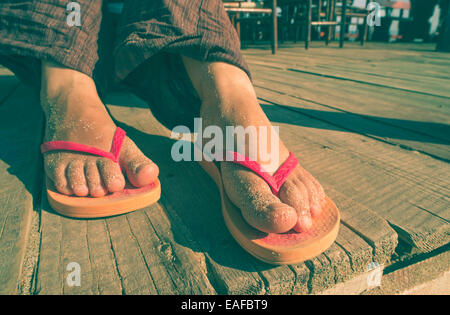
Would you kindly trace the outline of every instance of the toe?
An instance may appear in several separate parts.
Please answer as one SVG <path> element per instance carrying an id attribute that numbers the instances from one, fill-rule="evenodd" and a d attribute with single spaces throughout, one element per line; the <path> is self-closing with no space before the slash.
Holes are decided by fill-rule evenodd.
<path id="1" fill-rule="evenodd" d="M 252 208 L 246 208 L 247 211 L 243 210 L 242 213 L 245 220 L 254 227 L 264 232 L 271 233 L 283 233 L 291 230 L 297 221 L 297 214 L 295 209 L 287 205 L 280 202 L 276 202 L 263 206 L 254 204 Z M 251 209 L 251 211 L 247 210 Z"/>
<path id="2" fill-rule="evenodd" d="M 311 229 L 312 225 L 312 222 L 311 215 L 307 214 L 303 215 L 301 213 L 298 217 L 298 221 L 297 222 L 293 228 L 296 232 L 303 233 L 301 232 L 306 232 Z"/>
<path id="3" fill-rule="evenodd" d="M 311 228 L 312 224 L 310 209 L 309 193 L 305 185 L 295 177 L 285 182 L 281 189 L 279 194 L 281 201 L 287 204 L 295 209 L 297 214 L 297 221 L 293 229 L 298 232 L 304 232 Z"/>
<path id="4" fill-rule="evenodd" d="M 314 177 L 308 172 L 305 169 L 301 168 L 301 173 L 302 173 L 301 177 L 302 181 L 305 185 L 308 191 L 310 202 L 310 211 L 313 218 L 319 216 L 322 210 L 321 205 L 325 197 L 324 191 L 322 187 Z"/>
<path id="5" fill-rule="evenodd" d="M 112 193 L 114 192 L 118 192 L 123 190 L 125 186 L 125 180 L 120 168 L 119 164 L 112 161 L 106 158 L 101 158 L 97 160 L 97 167 L 100 172 L 100 176 L 105 187 L 108 191 Z"/>
<path id="6" fill-rule="evenodd" d="M 101 197 L 106 195 L 108 191 L 103 185 L 102 182 L 99 170 L 98 169 L 97 165 L 94 160 L 90 160 L 86 163 L 85 168 L 85 175 L 89 191 L 90 196 L 95 197 Z"/>
<path id="7" fill-rule="evenodd" d="M 149 159 L 145 157 L 141 157 L 129 161 L 128 163 L 125 163 L 125 169 L 128 179 L 133 186 L 137 187 L 141 187 L 146 186 L 152 183 L 157 179 L 159 172 L 158 166 Z"/>
<path id="8" fill-rule="evenodd" d="M 295 209 L 287 204 L 283 204 L 278 197 L 273 194 L 270 188 L 262 178 L 238 165 L 230 163 L 222 163 L 221 168 L 226 192 L 232 202 L 239 208 L 246 222 L 255 228 L 264 232 L 271 233 L 281 233 L 286 232 L 293 228 L 297 221 L 297 214 Z"/>
<path id="9" fill-rule="evenodd" d="M 84 160 L 75 159 L 68 164 L 66 172 L 70 188 L 72 189 L 73 193 L 77 196 L 86 196 L 89 194 L 89 190 L 86 181 L 84 170 Z"/>
<path id="10" fill-rule="evenodd" d="M 128 181 L 135 187 L 142 187 L 150 184 L 154 182 L 157 178 L 159 174 L 159 170 L 158 166 L 154 163 L 142 153 L 136 145 L 129 138 L 125 138 L 125 139 L 120 156 L 120 164 L 124 169 L 126 173 Z"/>
<path id="11" fill-rule="evenodd" d="M 324 203 L 324 202 L 326 195 L 322 186 L 312 175 L 309 175 L 310 177 L 311 182 L 313 183 L 316 189 L 317 198 L 318 202 L 318 207 L 314 209 L 311 209 L 311 212 L 314 218 L 320 215 L 322 211 L 322 206 Z"/>
<path id="12" fill-rule="evenodd" d="M 48 177 L 52 180 L 57 191 L 63 194 L 67 195 L 71 195 L 74 193 L 73 192 L 68 183 L 66 176 L 66 172 L 67 164 L 61 162 L 58 166 L 54 167 L 46 167 L 46 173 Z"/>

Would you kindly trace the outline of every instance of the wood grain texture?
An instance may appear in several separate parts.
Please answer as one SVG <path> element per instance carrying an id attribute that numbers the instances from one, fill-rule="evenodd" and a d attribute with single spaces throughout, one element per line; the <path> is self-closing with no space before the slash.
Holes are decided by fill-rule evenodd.
<path id="1" fill-rule="evenodd" d="M 0 99 L 4 99 L 0 106 L 0 187 L 0 294 L 13 294 L 17 292 L 29 231 L 31 215 L 33 208 L 33 195 L 38 195 L 40 188 L 38 183 L 42 170 L 41 162 L 38 148 L 42 137 L 43 119 L 39 104 L 37 95 L 24 86 L 16 87 L 17 81 L 14 77 L 5 75 L 1 80 L 12 83 L 0 86 Z"/>
<path id="2" fill-rule="evenodd" d="M 421 45 L 370 43 L 364 48 L 352 43 L 343 49 L 337 49 L 332 45 L 327 48 L 322 47 L 307 51 L 293 45 L 286 44 L 280 51 L 277 59 L 267 59 L 268 54 L 260 50 L 249 49 L 244 52 L 251 63 L 265 64 L 274 68 L 298 70 L 318 76 L 334 78 L 338 80 L 357 82 L 361 84 L 378 86 L 390 89 L 408 90 L 417 93 L 440 96 L 446 98 L 450 97 L 445 80 L 450 78 L 448 54 L 435 54 L 433 44 Z"/>
<path id="3" fill-rule="evenodd" d="M 347 130 L 338 126 L 330 127 L 329 122 L 318 119 L 313 121 L 311 116 L 274 104 L 281 99 L 288 101 L 291 106 L 300 106 L 295 99 L 285 95 L 280 96 L 277 92 L 256 90 L 259 94 L 263 93 L 266 101 L 264 107 L 271 120 L 280 124 L 280 135 L 289 148 L 300 156 L 300 161 L 325 187 L 329 186 L 343 195 L 365 206 L 389 223 L 404 241 L 423 251 L 428 251 L 448 243 L 450 209 L 448 205 L 448 177 L 442 175 L 450 171 L 448 163 L 420 154 L 384 143 Z M 362 227 L 357 231 L 366 231 Z"/>
<path id="4" fill-rule="evenodd" d="M 450 266 L 450 253 L 448 249 L 439 253 L 431 257 L 420 260 L 388 273 L 383 276 L 381 286 L 367 291 L 364 294 L 371 294 L 375 295 L 380 294 L 414 294 L 414 292 L 426 294 L 429 294 L 433 292 L 427 292 L 426 285 L 430 286 L 429 282 L 443 277 L 443 280 L 447 279 L 447 281 L 441 281 L 435 290 L 440 294 L 450 294 L 450 281 L 448 283 Z"/>
<path id="5" fill-rule="evenodd" d="M 376 87 L 362 87 L 345 82 L 341 83 L 331 79 L 324 79 L 287 71 L 262 68 L 250 65 L 254 72 L 261 73 L 255 80 L 255 87 L 260 88 L 257 93 L 263 100 L 266 93 L 276 93 L 280 95 L 274 102 L 315 118 L 329 122 L 332 126 L 336 126 L 383 141 L 428 154 L 441 159 L 449 160 L 450 158 L 447 148 L 450 142 L 446 135 L 450 132 L 449 117 L 450 100 L 444 101 L 434 97 L 413 95 L 407 92 L 382 92 Z"/>
<path id="6" fill-rule="evenodd" d="M 143 101 L 125 92 L 112 93 L 107 100 L 107 106 L 112 115 L 143 152 L 159 165 L 162 196 L 157 204 L 129 214 L 106 219 L 75 220 L 59 216 L 52 211 L 43 193 L 42 167 L 38 148 L 42 135 L 42 116 L 30 108 L 33 98 L 28 88 L 17 86 L 18 82 L 8 71 L 0 71 L 0 115 L 2 147 L 0 154 L 0 293 L 15 293 L 20 282 L 24 253 L 30 233 L 30 216 L 34 203 L 40 214 L 33 235 L 38 238 L 38 256 L 30 265 L 30 293 L 39 294 L 312 294 L 361 293 L 376 294 L 408 292 L 448 271 L 449 213 L 450 178 L 448 139 L 450 108 L 448 86 L 450 58 L 445 55 L 417 51 L 417 45 L 392 46 L 371 43 L 362 49 L 349 44 L 344 49 L 314 48 L 306 52 L 295 47 L 281 49 L 274 57 L 264 50 L 245 50 L 263 108 L 273 123 L 280 126 L 280 135 L 288 148 L 298 156 L 301 164 L 319 180 L 341 211 L 342 220 L 337 241 L 321 255 L 304 263 L 286 266 L 272 266 L 261 262 L 249 255 L 232 238 L 223 221 L 218 190 L 206 173 L 194 162 L 174 162 L 169 152 L 176 139 L 170 139 L 170 131 L 157 122 Z M 381 288 L 368 290 L 367 280 L 372 262 L 380 265 L 385 270 Z M 77 262 L 81 268 L 81 286 L 69 287 L 67 264 Z"/>

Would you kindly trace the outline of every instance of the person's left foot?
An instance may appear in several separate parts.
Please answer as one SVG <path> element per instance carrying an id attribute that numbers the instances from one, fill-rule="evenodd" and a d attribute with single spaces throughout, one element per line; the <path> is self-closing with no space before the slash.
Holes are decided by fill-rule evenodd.
<path id="1" fill-rule="evenodd" d="M 252 226 L 262 231 L 270 233 L 282 233 L 293 229 L 298 232 L 306 231 L 311 228 L 313 219 L 321 212 L 321 204 L 325 197 L 324 189 L 312 175 L 299 165 L 290 173 L 280 190 L 278 197 L 273 194 L 269 186 L 260 176 L 248 169 L 238 164 L 231 162 L 221 162 L 221 172 L 225 190 L 231 201 L 240 209 L 245 220 Z M 230 101 L 212 105 L 204 103 L 201 111 L 204 127 L 211 125 L 220 126 L 224 131 L 226 126 L 241 126 L 245 128 L 252 126 L 256 127 L 258 145 L 265 143 L 270 148 L 271 137 L 267 136 L 268 139 L 261 141 L 259 132 L 261 127 L 265 127 L 268 135 L 272 132 L 272 126 L 259 105 L 256 101 L 256 97 L 250 93 L 247 97 L 245 91 L 241 91 L 234 101 L 232 96 L 226 99 Z M 278 162 L 271 174 L 275 173 L 277 168 L 289 157 L 289 151 L 276 134 L 279 145 Z M 240 148 L 241 152 L 248 152 L 249 147 Z"/>
<path id="2" fill-rule="evenodd" d="M 247 168 L 232 162 L 221 162 L 221 172 L 225 190 L 231 201 L 240 209 L 245 220 L 252 226 L 262 231 L 270 233 L 282 233 L 293 229 L 298 232 L 306 231 L 311 228 L 313 220 L 321 211 L 321 204 L 325 197 L 324 189 L 311 175 L 299 165 L 292 171 L 282 186 L 278 197 L 273 194 L 268 184 L 259 176 Z M 214 125 L 225 131 L 227 126 L 255 127 L 257 134 L 254 142 L 260 145 L 265 142 L 269 149 L 272 145 L 269 134 L 272 130 L 271 124 L 259 104 L 252 84 L 247 74 L 235 66 L 226 63 L 218 62 L 207 63 L 195 60 L 187 57 L 183 57 L 184 64 L 194 86 L 202 102 L 200 115 L 203 120 L 203 127 Z M 289 156 L 289 151 L 279 139 L 278 153 L 277 166 L 281 165 Z M 245 147 L 235 148 L 239 153 L 248 152 L 249 148 L 245 143 Z M 267 139 L 261 136 L 259 127 L 265 127 Z M 255 160 L 261 164 L 259 157 Z"/>
<path id="3" fill-rule="evenodd" d="M 281 188 L 279 193 L 279 197 L 275 196 L 268 185 L 263 179 L 253 172 L 237 164 L 230 162 L 221 162 L 221 172 L 226 192 L 231 201 L 242 211 L 242 215 L 249 224 L 262 231 L 270 233 L 282 233 L 293 229 L 298 232 L 306 231 L 311 228 L 313 219 L 321 212 L 321 203 L 325 196 L 323 189 L 319 183 L 304 169 L 299 165 L 293 170 Z"/>

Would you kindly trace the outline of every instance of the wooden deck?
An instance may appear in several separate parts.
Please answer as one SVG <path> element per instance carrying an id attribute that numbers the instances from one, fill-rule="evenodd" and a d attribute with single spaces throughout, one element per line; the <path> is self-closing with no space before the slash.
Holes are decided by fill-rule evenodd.
<path id="1" fill-rule="evenodd" d="M 170 158 L 171 134 L 154 119 L 143 102 L 134 96 L 120 92 L 111 94 L 107 101 L 110 111 L 141 149 L 161 167 L 162 198 L 156 205 L 126 215 L 100 220 L 72 220 L 52 213 L 43 192 L 43 168 L 38 148 L 41 141 L 44 121 L 38 105 L 38 96 L 5 69 L 0 70 L 0 294 L 284 294 L 381 293 L 422 292 L 427 283 L 432 283 L 437 292 L 450 294 L 449 270 L 450 190 L 450 54 L 434 53 L 432 45 L 368 44 L 364 47 L 347 43 L 344 49 L 337 49 L 334 44 L 327 48 L 315 42 L 309 52 L 298 46 L 282 45 L 275 57 L 267 49 L 252 48 L 244 51 L 253 74 L 254 83 L 264 109 L 274 124 L 279 125 L 281 138 L 299 158 L 302 165 L 318 179 L 343 213 L 338 239 L 324 254 L 302 264 L 276 267 L 257 261 L 238 246 L 227 231 L 221 216 L 218 192 L 211 180 L 195 162 L 175 162 Z M 81 266 L 81 286 L 69 287 L 67 265 L 75 261 Z M 376 286 L 373 268 L 377 266 L 384 271 L 380 287 Z"/>

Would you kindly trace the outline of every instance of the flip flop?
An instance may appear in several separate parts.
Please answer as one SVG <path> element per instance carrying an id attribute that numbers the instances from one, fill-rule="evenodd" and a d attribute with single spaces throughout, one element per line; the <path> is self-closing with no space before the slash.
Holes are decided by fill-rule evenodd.
<path id="1" fill-rule="evenodd" d="M 338 234 L 340 219 L 340 214 L 338 209 L 331 199 L 326 197 L 322 204 L 322 210 L 320 215 L 313 218 L 313 225 L 308 231 L 299 233 L 292 230 L 288 232 L 279 234 L 275 233 L 265 233 L 254 228 L 247 223 L 242 216 L 241 212 L 231 201 L 226 194 L 219 167 L 215 161 L 211 162 L 203 160 L 199 162 L 202 167 L 215 181 L 220 191 L 223 217 L 227 227 L 234 238 L 245 250 L 255 257 L 267 263 L 280 265 L 299 263 L 317 256 L 323 252 L 332 245 Z M 237 163 L 253 171 L 267 182 L 271 188 L 273 193 L 278 196 L 278 192 L 290 173 L 294 170 L 298 163 L 296 156 L 291 152 L 288 159 L 281 165 L 273 176 L 266 172 L 258 162 L 236 152 L 227 151 L 225 161 Z"/>
<path id="2" fill-rule="evenodd" d="M 157 180 L 148 186 L 137 188 L 127 182 L 125 188 L 121 191 L 96 198 L 92 197 L 82 197 L 65 195 L 58 192 L 55 188 L 54 184 L 48 176 L 46 180 L 48 201 L 53 209 L 60 214 L 70 217 L 77 218 L 92 218 L 107 217 L 126 213 L 149 206 L 159 200 L 161 192 L 161 188 L 159 180 Z M 124 130 L 118 127 L 115 132 L 110 153 L 97 148 L 77 143 L 66 141 L 54 141 L 46 142 L 41 145 L 41 153 L 58 150 L 81 152 L 107 158 L 117 163 L 124 138 L 126 134 Z"/>

